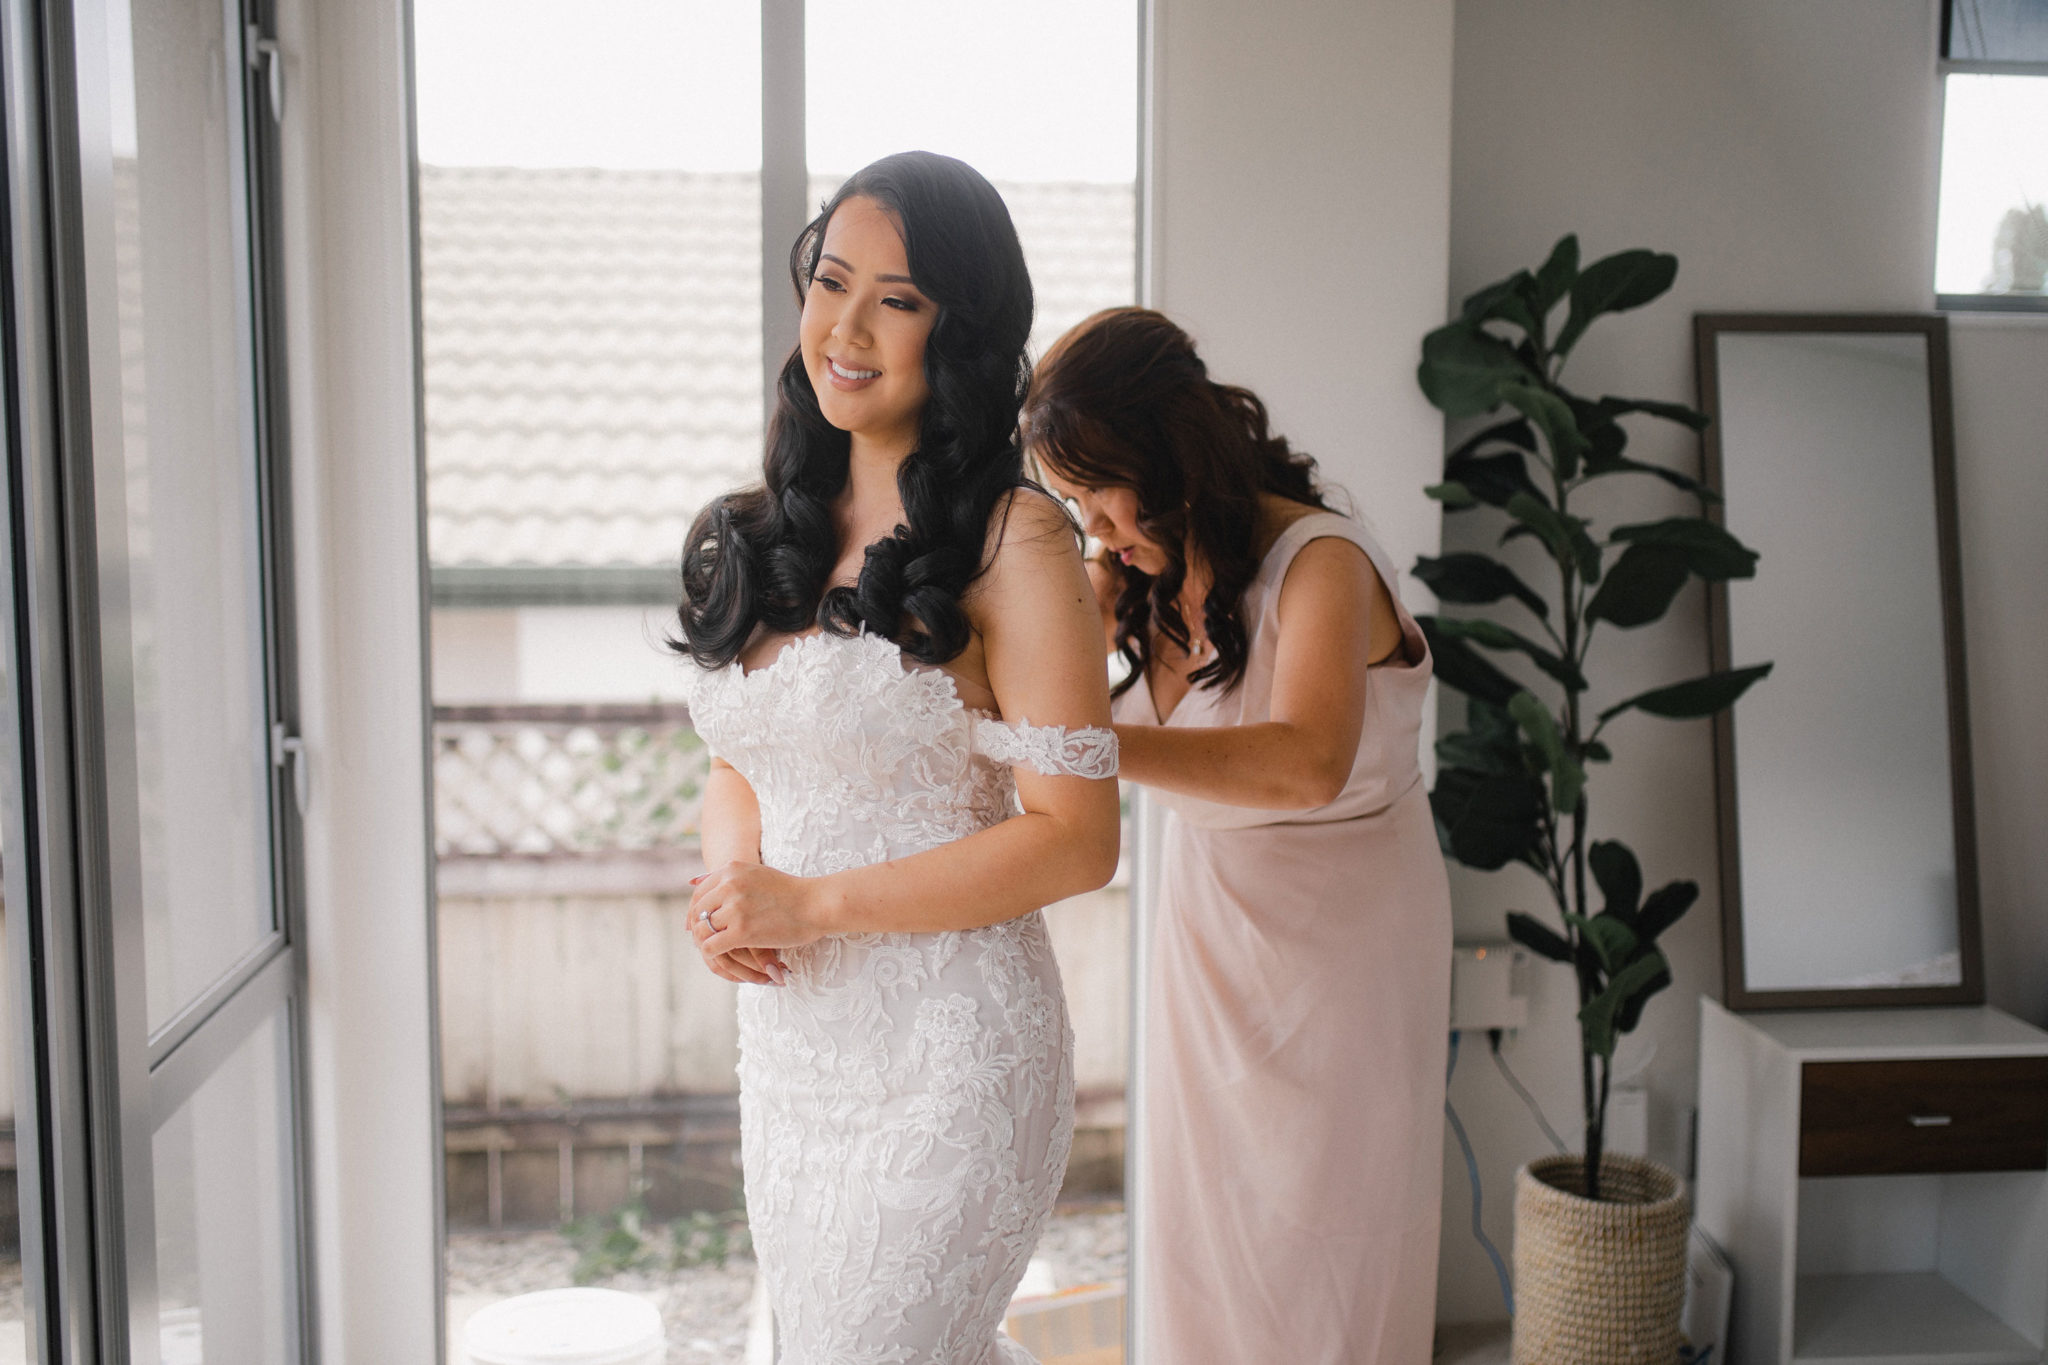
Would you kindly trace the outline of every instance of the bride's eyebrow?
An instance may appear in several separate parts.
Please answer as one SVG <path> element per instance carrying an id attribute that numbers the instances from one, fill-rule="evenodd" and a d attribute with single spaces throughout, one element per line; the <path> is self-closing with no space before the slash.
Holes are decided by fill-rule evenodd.
<path id="1" fill-rule="evenodd" d="M 915 287 L 915 281 L 907 275 L 882 274 L 875 276 L 876 282 L 908 284 Z M 850 263 L 841 258 L 829 253 L 821 253 L 821 260 L 829 261 L 854 274 L 860 273 Z"/>

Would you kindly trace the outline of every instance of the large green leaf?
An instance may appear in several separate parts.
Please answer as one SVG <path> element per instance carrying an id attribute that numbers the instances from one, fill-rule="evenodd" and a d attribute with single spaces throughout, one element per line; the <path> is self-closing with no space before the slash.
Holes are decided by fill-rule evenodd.
<path id="1" fill-rule="evenodd" d="M 1585 617 L 1588 622 L 1604 620 L 1620 627 L 1632 628 L 1660 620 L 1690 576 L 1685 556 L 1674 548 L 1650 545 L 1630 545 L 1606 572 L 1605 578 L 1586 608 Z"/>
<path id="2" fill-rule="evenodd" d="M 1601 572 L 1601 552 L 1586 531 L 1584 519 L 1561 515 L 1547 504 L 1519 492 L 1505 503 L 1505 510 L 1543 540 L 1560 564 L 1572 563 L 1587 583 L 1598 583 Z"/>
<path id="3" fill-rule="evenodd" d="M 1638 935 L 1622 918 L 1604 913 L 1589 918 L 1566 912 L 1564 919 L 1579 930 L 1583 938 L 1592 945 L 1602 969 L 1611 975 L 1621 972 L 1634 957 L 1639 944 Z"/>
<path id="4" fill-rule="evenodd" d="M 1522 731 L 1543 756 L 1551 776 L 1552 809 L 1561 816 L 1576 813 L 1585 782 L 1585 770 L 1567 748 L 1555 719 L 1547 708 L 1533 693 L 1522 691 L 1509 701 L 1508 710 Z"/>
<path id="5" fill-rule="evenodd" d="M 1568 234 L 1557 242 L 1546 262 L 1536 273 L 1533 306 L 1539 317 L 1545 315 L 1566 296 L 1578 274 L 1579 244 L 1575 234 Z"/>
<path id="6" fill-rule="evenodd" d="M 1676 923 L 1697 899 L 1699 892 L 1697 884 L 1688 880 L 1680 880 L 1668 884 L 1651 893 L 1646 899 L 1638 916 L 1638 928 L 1645 942 L 1651 942 Z"/>
<path id="7" fill-rule="evenodd" d="M 1521 329 L 1525 334 L 1534 337 L 1538 332 L 1538 324 L 1529 302 L 1535 291 L 1535 279 L 1524 269 L 1505 279 L 1476 292 L 1463 301 L 1460 314 L 1465 322 L 1476 325 L 1493 320 L 1506 321 Z"/>
<path id="8" fill-rule="evenodd" d="M 1485 773 L 1462 769 L 1441 770 L 1430 800 L 1443 850 L 1462 864 L 1483 870 L 1495 870 L 1514 860 L 1538 866 L 1542 834 L 1543 792 L 1537 780 L 1527 775 Z"/>
<path id="9" fill-rule="evenodd" d="M 1569 941 L 1541 922 L 1522 912 L 1509 912 L 1506 918 L 1509 935 L 1512 939 L 1540 955 L 1553 961 L 1568 962 L 1572 960 L 1572 950 Z"/>
<path id="10" fill-rule="evenodd" d="M 1477 453 L 1481 447 L 1497 442 L 1506 444 L 1525 451 L 1534 452 L 1537 448 L 1534 432 L 1525 419 L 1518 416 L 1492 425 L 1467 438 L 1447 456 L 1447 464 Z"/>
<path id="11" fill-rule="evenodd" d="M 1709 502 L 1721 501 L 1720 496 L 1692 477 L 1671 469 L 1621 456 L 1620 445 L 1602 440 L 1605 432 L 1620 432 L 1618 424 L 1605 428 L 1596 428 L 1592 434 L 1593 448 L 1588 452 L 1585 462 L 1585 473 L 1589 478 L 1624 473 L 1638 473 L 1650 475 Z"/>
<path id="12" fill-rule="evenodd" d="M 1427 486 L 1423 490 L 1426 496 L 1443 504 L 1445 511 L 1450 512 L 1466 510 L 1479 505 L 1480 501 L 1467 486 L 1459 482 L 1449 481 Z"/>
<path id="13" fill-rule="evenodd" d="M 1587 448 L 1587 443 L 1570 408 L 1563 399 L 1544 389 L 1528 383 L 1508 382 L 1499 388 L 1499 397 L 1519 411 L 1542 433 L 1551 451 L 1559 475 L 1566 480 L 1576 477 L 1579 462 Z"/>
<path id="14" fill-rule="evenodd" d="M 1642 891 L 1641 869 L 1631 850 L 1617 841 L 1598 841 L 1591 845 L 1587 853 L 1588 864 L 1604 897 L 1605 911 L 1624 920 L 1632 920 L 1636 915 Z"/>
<path id="15" fill-rule="evenodd" d="M 1571 304 L 1568 319 L 1552 349 L 1559 357 L 1568 353 L 1593 320 L 1603 314 L 1631 309 L 1646 304 L 1668 290 L 1675 277 L 1679 263 L 1674 256 L 1639 249 L 1621 252 L 1590 264 L 1578 275 L 1570 290 Z"/>
<path id="16" fill-rule="evenodd" d="M 1632 1032 L 1639 1022 L 1645 1005 L 1652 996 L 1672 984 L 1672 977 L 1667 964 L 1664 969 L 1654 974 L 1624 1002 L 1615 1015 L 1614 1030 L 1617 1036 Z"/>
<path id="17" fill-rule="evenodd" d="M 1413 569 L 1414 577 L 1430 588 L 1441 601 L 1475 605 L 1487 604 L 1512 596 L 1540 617 L 1548 617 L 1548 603 L 1507 566 L 1481 553 L 1459 552 L 1436 558 L 1418 557 Z"/>
<path id="18" fill-rule="evenodd" d="M 1759 556 L 1721 527 L 1700 517 L 1676 517 L 1653 523 L 1625 525 L 1612 530 L 1613 541 L 1669 549 L 1682 556 L 1688 571 L 1710 581 L 1753 578 Z"/>
<path id="19" fill-rule="evenodd" d="M 1476 326 L 1461 320 L 1437 329 L 1426 336 L 1417 379 L 1430 402 L 1451 417 L 1474 416 L 1491 411 L 1501 403 L 1501 384 L 1527 374 L 1511 347 Z"/>
<path id="20" fill-rule="evenodd" d="M 1585 1052 L 1611 1059 L 1617 1037 L 1617 1017 L 1628 1002 L 1639 992 L 1652 989 L 1652 984 L 1660 974 L 1668 974 L 1668 965 L 1660 952 L 1653 951 L 1634 960 L 1611 977 L 1603 990 L 1584 1006 L 1579 1013 Z"/>
<path id="21" fill-rule="evenodd" d="M 1504 709 L 1476 698 L 1466 698 L 1466 728 L 1443 735 L 1436 743 L 1435 749 L 1441 766 L 1447 768 L 1461 767 L 1489 773 L 1527 775 L 1528 770 L 1518 728 Z"/>
<path id="22" fill-rule="evenodd" d="M 1439 618 L 1428 614 L 1417 617 L 1433 656 L 1433 675 L 1441 684 L 1502 709 L 1521 686 L 1460 639 L 1444 633 L 1439 627 Z"/>
<path id="23" fill-rule="evenodd" d="M 1438 617 L 1437 628 L 1442 635 L 1473 642 L 1491 649 L 1519 652 L 1527 656 L 1543 671 L 1569 689 L 1583 692 L 1589 686 L 1583 675 L 1573 664 L 1546 647 L 1497 622 L 1481 618 L 1460 618 Z"/>
<path id="24" fill-rule="evenodd" d="M 1502 508 L 1516 493 L 1523 493 L 1548 506 L 1547 500 L 1529 477 L 1525 456 L 1516 451 L 1508 450 L 1491 454 L 1455 456 L 1446 463 L 1446 477 L 1468 490 L 1477 500 Z"/>
<path id="25" fill-rule="evenodd" d="M 1612 417 L 1630 413 L 1642 413 L 1682 424 L 1697 432 L 1706 429 L 1710 420 L 1705 413 L 1686 405 L 1655 400 L 1619 398 L 1609 396 L 1598 399 L 1598 406 Z"/>
<path id="26" fill-rule="evenodd" d="M 1709 675 L 1641 693 L 1605 709 L 1598 718 L 1603 722 L 1620 713 L 1632 708 L 1665 718 L 1690 719 L 1709 716 L 1731 705 L 1755 682 L 1770 673 L 1772 665 L 1768 663 Z"/>

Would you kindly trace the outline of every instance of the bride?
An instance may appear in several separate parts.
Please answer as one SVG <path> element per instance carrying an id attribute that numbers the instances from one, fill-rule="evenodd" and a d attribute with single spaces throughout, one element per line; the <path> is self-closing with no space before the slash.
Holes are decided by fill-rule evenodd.
<path id="1" fill-rule="evenodd" d="M 1040 907 L 1106 883 L 1117 859 L 1118 797 L 1099 620 L 1072 524 L 1055 502 L 1026 487 L 1015 426 L 1026 380 L 1032 292 L 1010 216 L 993 186 L 961 161 L 917 151 L 879 160 L 852 177 L 797 240 L 790 261 L 802 308 L 799 346 L 783 368 L 761 484 L 714 500 L 693 524 L 683 555 L 682 645 L 693 661 L 691 720 L 713 754 L 700 823 L 707 872 L 694 885 L 691 928 L 711 970 L 740 983 L 742 1153 L 749 1217 L 787 1365 L 1007 1365 L 1031 1360 L 998 1327 L 1059 1192 L 1073 1132 L 1072 1036 Z"/>

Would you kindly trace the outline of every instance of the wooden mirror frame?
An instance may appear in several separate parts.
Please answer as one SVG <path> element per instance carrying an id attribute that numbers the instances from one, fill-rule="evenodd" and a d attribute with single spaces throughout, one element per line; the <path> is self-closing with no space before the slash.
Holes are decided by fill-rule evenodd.
<path id="1" fill-rule="evenodd" d="M 1974 803 L 1956 507 L 1954 445 L 1947 320 L 1940 314 L 1696 314 L 1694 322 L 1699 405 L 1711 420 L 1702 436 L 1704 482 L 1718 495 L 1722 490 L 1721 412 L 1717 343 L 1727 333 L 1819 333 L 1917 335 L 1925 338 L 1948 723 L 1960 985 L 1751 990 L 1746 982 L 1735 760 L 1735 707 L 1714 714 L 1716 805 L 1722 919 L 1724 1003 L 1733 1011 L 1813 1008 L 1983 1004 L 1984 978 L 1975 836 Z M 1708 584 L 1708 616 L 1712 668 L 1718 672 L 1731 667 L 1727 584 Z M 1708 516 L 1723 525 L 1723 504 L 1710 503 Z"/>

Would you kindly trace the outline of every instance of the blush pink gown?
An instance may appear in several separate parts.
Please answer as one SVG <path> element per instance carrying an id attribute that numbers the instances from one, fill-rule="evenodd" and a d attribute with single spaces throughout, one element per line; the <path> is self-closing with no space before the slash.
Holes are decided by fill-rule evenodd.
<path id="1" fill-rule="evenodd" d="M 1431 660 L 1417 624 L 1396 600 L 1405 648 L 1369 673 L 1365 726 L 1349 782 L 1338 799 L 1316 810 L 1281 812 L 1227 806 L 1159 791 L 1153 797 L 1168 809 L 1150 974 L 1142 1149 L 1147 1193 L 1137 1211 L 1147 1365 L 1427 1365 L 1431 1354 L 1438 1247 L 1451 936 L 1447 881 L 1418 760 L 1418 735 Z M 1296 521 L 1277 538 L 1245 596 L 1251 650 L 1246 677 L 1234 691 L 1190 690 L 1165 723 L 1190 727 L 1254 724 L 1270 719 L 1280 586 L 1295 555 L 1312 539 L 1338 536 L 1362 547 L 1391 591 L 1397 576 L 1385 553 L 1354 520 L 1321 512 Z M 1142 678 L 1115 706 L 1118 722 L 1160 722 Z"/>

